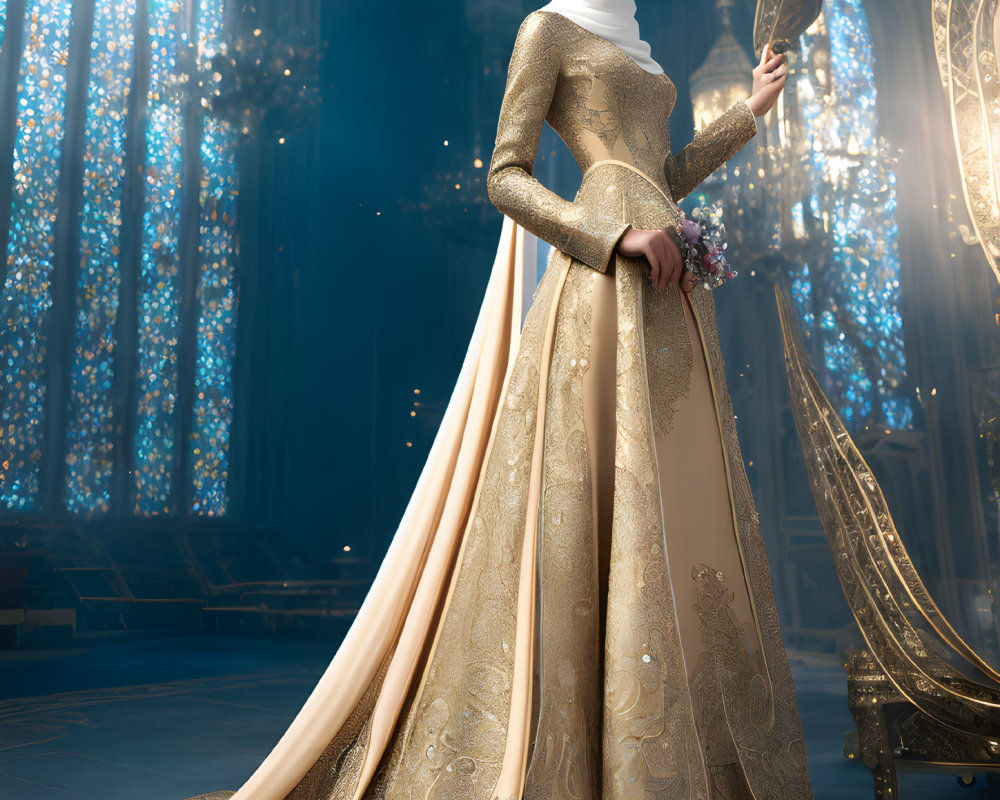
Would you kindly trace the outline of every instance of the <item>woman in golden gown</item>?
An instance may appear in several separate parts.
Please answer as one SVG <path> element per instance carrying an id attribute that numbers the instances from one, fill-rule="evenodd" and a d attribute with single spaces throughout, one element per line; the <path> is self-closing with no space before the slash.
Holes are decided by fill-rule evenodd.
<path id="1" fill-rule="evenodd" d="M 358 618 L 312 695 L 267 759 L 235 796 L 239 800 L 402 798 L 409 800 L 570 800 L 810 798 L 805 746 L 758 526 L 726 388 L 710 290 L 680 280 L 679 259 L 666 234 L 681 218 L 677 202 L 756 134 L 754 114 L 768 110 L 788 70 L 778 57 L 755 69 L 755 91 L 672 155 L 667 121 L 677 93 L 668 77 L 640 67 L 622 48 L 559 14 L 542 10 L 527 16 L 515 42 L 488 181 L 490 199 L 508 218 L 486 297 L 458 383 L 410 504 Z M 584 172 L 577 199 L 569 203 L 543 188 L 531 175 L 543 119 L 564 139 Z M 523 227 L 555 247 L 521 330 Z"/>

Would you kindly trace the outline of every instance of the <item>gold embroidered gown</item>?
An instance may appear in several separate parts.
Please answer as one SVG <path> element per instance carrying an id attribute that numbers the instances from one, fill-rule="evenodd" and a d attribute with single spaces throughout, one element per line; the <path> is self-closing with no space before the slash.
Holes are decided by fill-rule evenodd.
<path id="1" fill-rule="evenodd" d="M 745 101 L 738 103 L 676 155 L 670 152 L 668 118 L 677 94 L 669 78 L 644 71 L 615 46 L 556 13 L 536 12 L 526 17 L 515 43 L 488 182 L 490 199 L 510 218 L 463 369 L 415 493 L 357 621 L 307 703 L 271 754 L 237 794 L 238 800 L 401 798 L 407 800 L 571 800 L 810 798 L 806 752 L 756 514 L 737 441 L 709 290 L 653 289 L 646 260 L 620 257 L 613 250 L 625 230 L 673 227 L 679 215 L 676 203 L 755 135 L 755 120 Z M 577 198 L 569 203 L 543 188 L 531 175 L 543 119 L 560 134 L 585 172 Z M 523 237 L 519 225 L 557 247 L 520 329 L 518 269 Z"/>

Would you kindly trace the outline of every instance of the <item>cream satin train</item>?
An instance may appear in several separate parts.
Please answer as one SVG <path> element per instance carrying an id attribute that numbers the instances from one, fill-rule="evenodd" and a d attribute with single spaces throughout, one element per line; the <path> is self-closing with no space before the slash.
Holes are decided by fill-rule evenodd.
<path id="1" fill-rule="evenodd" d="M 535 285 L 537 239 L 505 216 L 494 265 L 462 369 L 426 462 L 394 538 L 360 611 L 336 654 L 299 713 L 268 756 L 232 800 L 283 800 L 300 782 L 351 715 L 380 670 L 386 670 L 372 716 L 370 739 L 354 798 L 362 797 L 388 744 L 426 644 L 436 610 L 445 602 L 451 571 L 472 515 L 483 466 L 487 463 L 505 387 L 518 350 L 521 328 Z M 525 741 L 508 741 L 514 751 L 526 746 L 527 731 L 519 732 Z M 229 797 L 228 792 L 200 796 L 204 798 Z"/>

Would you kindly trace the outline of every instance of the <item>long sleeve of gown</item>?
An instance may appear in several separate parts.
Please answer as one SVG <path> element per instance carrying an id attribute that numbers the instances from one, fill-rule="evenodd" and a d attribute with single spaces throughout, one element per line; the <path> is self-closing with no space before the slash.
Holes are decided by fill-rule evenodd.
<path id="1" fill-rule="evenodd" d="M 549 29 L 549 15 L 536 14 L 527 16 L 518 33 L 510 63 L 506 87 L 498 124 L 497 138 L 487 179 L 489 199 L 498 209 L 524 228 L 568 255 L 601 272 L 606 270 L 618 241 L 631 226 L 621 220 L 604 216 L 586 203 L 569 202 L 547 189 L 532 175 L 541 129 L 554 95 L 560 68 L 560 55 L 557 42 Z"/>
<path id="2" fill-rule="evenodd" d="M 756 134 L 755 118 L 746 101 L 741 100 L 728 109 L 723 115 L 697 133 L 691 143 L 667 159 L 665 171 L 673 199 L 677 202 L 697 187 L 703 180 L 734 155 Z"/>

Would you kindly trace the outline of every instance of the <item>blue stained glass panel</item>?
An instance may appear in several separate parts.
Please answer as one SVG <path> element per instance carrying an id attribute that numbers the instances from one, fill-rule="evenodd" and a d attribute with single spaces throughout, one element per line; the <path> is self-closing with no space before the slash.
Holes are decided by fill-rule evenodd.
<path id="1" fill-rule="evenodd" d="M 874 63 L 868 23 L 861 0 L 823 0 L 826 35 L 819 31 L 802 36 L 802 52 L 805 69 L 800 70 L 796 85 L 800 111 L 811 144 L 812 194 L 809 211 L 823 221 L 832 242 L 832 257 L 823 262 L 821 272 L 792 274 L 792 294 L 808 335 L 819 337 L 832 400 L 849 428 L 871 420 L 876 399 L 882 412 L 874 415 L 891 428 L 900 429 L 912 426 L 913 408 L 903 389 L 906 367 L 900 310 L 900 271 L 894 175 L 878 145 Z M 815 53 L 828 43 L 830 68 L 827 75 Z M 823 95 L 833 93 L 838 102 L 827 104 Z"/>
<path id="2" fill-rule="evenodd" d="M 236 294 L 234 283 L 235 223 L 238 178 L 236 161 L 237 133 L 226 121 L 208 117 L 203 122 L 201 157 L 202 170 L 199 250 L 201 262 L 201 272 L 198 290 L 200 312 L 197 334 L 196 386 L 191 446 L 193 470 L 193 511 L 200 515 L 217 516 L 225 513 L 228 507 L 229 439 L 233 405 L 232 367 L 235 348 Z M 224 0 L 202 0 L 199 6 L 198 45 L 200 55 L 207 59 L 220 49 L 223 23 Z"/>
<path id="3" fill-rule="evenodd" d="M 177 355 L 180 295 L 179 276 L 180 215 L 182 163 L 182 125 L 180 105 L 167 86 L 177 67 L 177 56 L 184 41 L 180 0 L 150 0 L 150 74 L 147 110 L 143 236 L 139 289 L 139 354 L 135 440 L 135 512 L 146 515 L 172 513 L 176 506 L 173 479 L 175 460 L 174 442 L 176 429 Z"/>
<path id="4" fill-rule="evenodd" d="M 26 9 L 25 47 L 21 61 L 18 86 L 16 132 L 13 157 L 13 190 L 7 256 L 7 278 L 3 288 L 2 327 L 3 360 L 0 364 L 0 501 L 6 509 L 24 511 L 35 509 L 38 501 L 38 471 L 42 453 L 42 432 L 45 395 L 44 374 L 45 343 L 42 329 L 51 303 L 50 289 L 60 156 L 64 125 L 65 81 L 72 4 L 59 0 L 29 0 Z"/>
<path id="5" fill-rule="evenodd" d="M 236 295 L 233 279 L 237 174 L 235 158 L 236 134 L 228 123 L 212 119 L 205 119 L 202 147 L 203 168 L 200 253 L 202 270 L 199 286 L 200 317 L 198 323 L 196 386 L 192 440 L 194 495 L 193 510 L 204 515 L 224 514 L 228 504 L 228 452 L 233 403 L 232 367 L 235 349 Z"/>
<path id="6" fill-rule="evenodd" d="M 0 462 L 0 499 L 8 509 L 31 510 L 37 507 L 45 395 L 44 319 L 51 302 L 49 289 L 65 101 L 65 75 L 72 4 L 46 0 L 28 0 L 25 51 L 20 77 L 7 279 L 4 289 Z M 81 514 L 103 513 L 110 508 L 115 435 L 110 395 L 114 376 L 114 328 L 118 307 L 127 102 L 134 65 L 135 0 L 96 0 L 85 121 L 79 276 L 73 325 L 74 344 L 67 427 L 67 508 Z M 139 313 L 134 480 L 134 510 L 143 516 L 176 512 L 177 351 L 180 308 L 179 251 L 183 127 L 178 97 L 170 92 L 177 73 L 177 55 L 186 44 L 182 0 L 149 0 L 150 86 L 146 104 L 147 144 L 142 167 L 144 197 L 139 285 Z M 236 132 L 222 119 L 200 119 L 201 127 L 195 395 L 191 436 L 193 512 L 204 515 L 223 515 L 228 507 L 229 439 L 233 405 L 232 363 L 235 345 L 235 222 L 237 191 Z M 224 0 L 198 0 L 196 24 L 199 62 L 204 65 L 222 46 Z"/>
<path id="7" fill-rule="evenodd" d="M 223 41 L 224 19 L 226 0 L 198 0 L 197 39 L 198 58 L 208 61 L 223 48 Z"/>
<path id="8" fill-rule="evenodd" d="M 80 233 L 80 269 L 77 290 L 77 305 L 67 441 L 67 507 L 72 511 L 87 513 L 102 512 L 109 510 L 113 460 L 113 413 L 111 396 L 114 368 L 114 327 L 118 304 L 120 239 L 122 220 L 122 189 L 128 96 L 133 66 L 135 0 L 99 0 L 95 8 L 85 126 L 82 217 Z"/>

